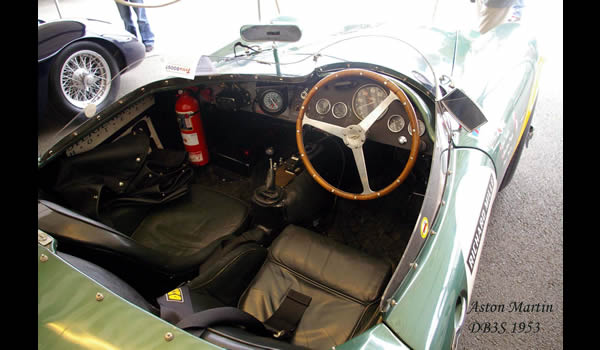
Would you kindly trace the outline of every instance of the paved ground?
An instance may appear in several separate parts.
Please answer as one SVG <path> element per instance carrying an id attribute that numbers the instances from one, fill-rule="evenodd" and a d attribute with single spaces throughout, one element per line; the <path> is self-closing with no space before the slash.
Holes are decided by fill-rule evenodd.
<path id="1" fill-rule="evenodd" d="M 556 0 L 540 1 L 528 1 L 524 18 L 540 32 L 540 44 L 545 61 L 539 99 L 533 121 L 535 135 L 524 153 L 511 185 L 498 195 L 494 205 L 471 303 L 468 307 L 489 305 L 488 312 L 471 312 L 467 316 L 458 349 L 562 349 L 563 333 L 563 157 L 562 2 Z M 196 12 L 181 13 L 179 5 L 161 10 L 151 9 L 148 14 L 153 24 L 157 38 L 156 52 L 164 52 L 185 41 L 190 45 L 203 45 L 209 53 L 221 46 L 212 33 L 218 33 L 233 37 L 237 35 L 240 23 L 247 23 L 249 18 L 256 18 L 257 9 L 255 1 L 234 2 L 230 0 L 217 2 L 221 5 L 235 10 L 225 19 L 212 16 L 208 7 L 199 4 Z M 120 23 L 116 7 L 111 0 L 91 1 L 60 0 L 63 17 L 83 14 Z M 38 0 L 39 15 L 46 19 L 59 18 L 53 0 Z M 172 27 L 157 19 L 161 17 L 179 19 L 181 26 Z M 522 305 L 521 312 L 509 312 L 513 306 Z M 178 32 L 178 40 L 166 39 Z M 263 5 L 263 16 L 267 16 L 266 5 Z"/>

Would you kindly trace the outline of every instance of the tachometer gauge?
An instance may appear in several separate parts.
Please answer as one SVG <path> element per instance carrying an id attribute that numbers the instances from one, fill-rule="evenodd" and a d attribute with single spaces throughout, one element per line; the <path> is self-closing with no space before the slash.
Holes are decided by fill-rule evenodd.
<path id="1" fill-rule="evenodd" d="M 377 85 L 373 84 L 367 84 L 358 89 L 353 96 L 352 107 L 355 114 L 359 120 L 362 120 L 382 102 L 388 95 L 385 90 L 381 87 Z M 378 118 L 380 118 L 387 112 L 387 108 L 386 111 Z"/>
<path id="2" fill-rule="evenodd" d="M 426 127 L 423 121 L 422 120 L 418 120 L 418 126 L 419 136 L 423 136 L 424 132 L 425 134 Z M 409 133 L 412 137 L 412 128 L 409 124 L 408 131 Z"/>
<path id="3" fill-rule="evenodd" d="M 316 102 L 316 109 L 317 113 L 323 115 L 328 113 L 331 107 L 331 104 L 329 100 L 324 98 L 320 99 Z"/>
<path id="4" fill-rule="evenodd" d="M 388 121 L 387 125 L 389 130 L 395 133 L 399 132 L 404 128 L 405 124 L 405 122 L 402 116 L 398 115 L 392 115 L 388 120 Z"/>
<path id="5" fill-rule="evenodd" d="M 333 105 L 332 109 L 332 113 L 335 118 L 339 119 L 343 118 L 347 115 L 348 111 L 348 108 L 346 104 L 342 102 L 338 102 Z"/>
<path id="6" fill-rule="evenodd" d="M 261 96 L 259 102 L 260 106 L 264 112 L 272 114 L 276 114 L 281 112 L 285 109 L 286 105 L 285 100 L 283 96 L 280 91 L 272 89 L 264 91 Z"/>

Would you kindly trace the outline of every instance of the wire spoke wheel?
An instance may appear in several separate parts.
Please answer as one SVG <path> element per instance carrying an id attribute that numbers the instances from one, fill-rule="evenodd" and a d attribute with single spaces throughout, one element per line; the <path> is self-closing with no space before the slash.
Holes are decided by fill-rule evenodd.
<path id="1" fill-rule="evenodd" d="M 66 59 L 60 70 L 60 89 L 66 100 L 74 106 L 82 109 L 90 103 L 100 104 L 106 99 L 109 94 L 111 85 L 111 73 L 109 63 L 98 53 L 91 50 L 82 50 L 74 53 Z"/>

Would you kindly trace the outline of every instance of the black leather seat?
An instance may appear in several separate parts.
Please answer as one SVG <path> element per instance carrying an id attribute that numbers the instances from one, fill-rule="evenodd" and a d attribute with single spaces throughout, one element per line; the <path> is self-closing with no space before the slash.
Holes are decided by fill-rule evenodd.
<path id="1" fill-rule="evenodd" d="M 305 311 L 291 340 L 291 344 L 316 349 L 326 349 L 343 343 L 372 325 L 374 316 L 376 315 L 380 297 L 392 271 L 392 267 L 387 263 L 364 254 L 356 250 L 333 241 L 323 236 L 297 226 L 290 225 L 286 227 L 270 248 L 267 259 L 253 281 L 240 299 L 239 308 L 251 314 L 264 323 L 280 306 L 289 288 L 313 298 Z"/>
<path id="2" fill-rule="evenodd" d="M 221 346 L 232 349 L 266 348 L 295 349 L 303 348 L 324 349 L 339 345 L 372 326 L 376 320 L 379 299 L 392 272 L 390 264 L 333 241 L 323 236 L 297 226 L 289 225 L 271 245 L 266 259 L 240 298 L 238 308 L 265 322 L 280 306 L 289 290 L 295 290 L 313 299 L 304 311 L 293 336 L 288 342 L 252 333 L 242 328 L 220 324 L 199 333 L 204 339 Z M 102 271 L 103 269 L 67 255 L 60 255 L 83 272 L 95 278 L 109 289 L 150 312 L 157 314 L 157 310 L 147 302 L 134 290 L 116 277 Z M 225 306 L 212 296 L 219 288 L 209 291 L 193 286 L 197 284 L 193 279 L 189 284 L 194 312 L 200 312 L 204 309 Z M 234 278 L 250 279 L 255 272 L 242 273 L 246 262 L 230 270 L 227 279 L 235 284 Z"/>
<path id="3" fill-rule="evenodd" d="M 148 282 L 157 276 L 171 281 L 193 278 L 190 272 L 198 273 L 198 266 L 206 260 L 220 245 L 221 241 L 230 239 L 245 230 L 248 219 L 248 206 L 240 200 L 198 185 L 192 185 L 189 193 L 178 199 L 155 208 L 146 215 L 130 235 L 79 214 L 52 202 L 40 200 L 38 207 L 38 222 L 39 228 L 57 238 L 67 253 L 85 254 L 94 262 L 107 267 L 112 271 L 122 272 L 122 277 L 129 279 L 129 275 Z M 136 288 L 145 288 L 149 286 L 142 281 Z"/>

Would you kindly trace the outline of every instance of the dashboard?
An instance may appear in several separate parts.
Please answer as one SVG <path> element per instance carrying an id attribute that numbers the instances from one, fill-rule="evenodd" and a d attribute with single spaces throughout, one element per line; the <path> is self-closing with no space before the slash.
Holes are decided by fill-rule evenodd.
<path id="1" fill-rule="evenodd" d="M 291 123 L 295 123 L 302 104 L 308 92 L 318 80 L 314 79 L 290 82 L 281 77 L 280 82 L 266 81 L 236 81 L 214 82 L 198 86 L 198 96 L 203 96 L 201 103 L 209 103 L 223 111 L 245 111 Z M 347 79 L 333 81 L 323 86 L 312 98 L 306 112 L 306 117 L 344 127 L 358 123 L 388 95 L 389 90 L 371 80 L 360 77 L 352 77 Z M 122 111 L 105 120 L 103 124 L 82 136 L 65 151 L 68 157 L 91 149 L 103 142 L 119 130 L 128 128 L 145 119 L 153 135 L 152 124 L 148 117 L 148 112 L 155 104 L 161 104 L 160 96 L 150 94 L 127 107 Z M 399 101 L 394 101 L 389 106 L 383 116 L 374 123 L 366 135 L 369 140 L 408 150 L 410 149 L 412 134 L 407 114 Z M 421 137 L 420 153 L 431 154 L 433 150 L 433 143 L 426 131 L 426 125 L 419 109 L 415 107 L 418 124 L 418 131 Z"/>
<path id="2" fill-rule="evenodd" d="M 305 113 L 308 118 L 317 120 L 343 127 L 357 124 L 388 96 L 389 90 L 381 85 L 365 78 L 354 78 L 334 81 L 323 86 L 312 98 Z M 220 92 L 215 92 L 217 109 L 232 110 L 231 102 L 232 90 L 239 89 L 238 95 L 244 96 L 238 104 L 239 110 L 248 110 L 269 117 L 295 123 L 302 103 L 308 91 L 314 85 L 309 83 L 295 84 L 274 84 L 264 85 L 257 83 L 242 83 L 232 87 L 222 88 Z M 412 130 L 409 126 L 409 119 L 403 105 L 398 101 L 394 101 L 368 131 L 367 138 L 373 141 L 409 150 L 411 144 Z M 421 138 L 420 152 L 431 153 L 433 144 L 426 131 L 426 125 L 419 111 L 415 106 L 415 111 L 418 122 L 418 131 Z"/>

